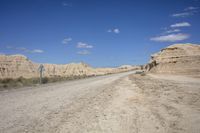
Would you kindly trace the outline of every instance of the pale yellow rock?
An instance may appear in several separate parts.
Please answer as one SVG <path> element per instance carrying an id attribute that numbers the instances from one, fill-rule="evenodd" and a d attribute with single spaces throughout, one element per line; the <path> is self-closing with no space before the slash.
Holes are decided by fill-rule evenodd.
<path id="1" fill-rule="evenodd" d="M 4 55 L 0 55 L 0 78 L 13 78 L 20 77 L 20 76 L 28 78 L 35 77 L 38 75 L 37 70 L 38 65 L 37 64 L 32 62 L 26 57 L 22 55 L 9 55 L 11 56 Z"/>
<path id="2" fill-rule="evenodd" d="M 93 68 L 88 65 L 84 63 L 71 63 L 69 64 L 60 65 L 56 64 L 43 64 L 44 66 L 45 71 L 43 73 L 44 76 L 47 77 L 53 77 L 58 76 L 62 77 L 81 76 L 92 76 L 109 74 L 116 73 L 133 70 L 134 69 L 138 69 L 138 67 L 137 66 L 133 66 L 127 65 L 117 68 Z M 16 78 L 21 77 L 28 78 L 39 77 L 39 74 L 38 69 L 40 64 L 32 62 L 26 57 L 22 55 L 0 55 L 0 79 L 9 78 Z"/>
<path id="3" fill-rule="evenodd" d="M 175 44 L 163 49 L 159 52 L 155 54 L 154 53 L 151 57 L 150 63 L 144 67 L 148 70 L 147 71 L 154 73 L 160 73 L 179 74 L 200 75 L 200 45 L 194 44 Z"/>

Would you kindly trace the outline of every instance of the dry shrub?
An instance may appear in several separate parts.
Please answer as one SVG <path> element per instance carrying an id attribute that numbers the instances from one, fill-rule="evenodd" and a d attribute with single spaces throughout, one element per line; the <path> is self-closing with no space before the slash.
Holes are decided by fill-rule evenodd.
<path id="1" fill-rule="evenodd" d="M 24 86 L 32 86 L 40 83 L 40 79 L 38 78 L 28 78 L 20 77 L 16 79 L 8 78 L 4 79 L 0 79 L 0 88 L 1 90 L 7 88 L 16 88 Z M 43 77 L 42 82 L 42 84 L 52 83 L 55 82 L 66 81 L 80 79 L 86 78 L 91 76 L 83 75 L 78 75 L 76 76 L 65 77 L 57 76 L 47 77 Z"/>

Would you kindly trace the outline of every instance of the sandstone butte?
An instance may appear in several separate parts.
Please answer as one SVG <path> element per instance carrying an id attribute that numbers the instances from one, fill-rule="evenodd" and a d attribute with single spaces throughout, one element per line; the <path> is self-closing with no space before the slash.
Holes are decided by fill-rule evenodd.
<path id="1" fill-rule="evenodd" d="M 175 44 L 161 50 L 161 51 L 152 55 L 151 58 L 150 62 L 145 66 L 146 71 L 150 72 L 148 73 L 167 74 L 174 74 L 193 75 L 200 76 L 200 45 L 194 44 Z"/>
<path id="2" fill-rule="evenodd" d="M 44 74 L 45 77 L 51 77 L 58 76 L 62 77 L 79 76 L 89 76 L 102 75 L 116 73 L 132 70 L 141 68 L 138 66 L 134 66 L 126 65 L 116 68 L 93 68 L 88 65 L 84 63 L 71 63 L 69 64 L 60 65 L 56 64 L 43 64 L 45 69 Z M 20 78 L 18 77 L 30 78 L 39 77 L 39 73 L 38 70 L 40 64 L 36 63 L 33 62 L 23 55 L 0 55 L 0 79 L 11 78 Z"/>

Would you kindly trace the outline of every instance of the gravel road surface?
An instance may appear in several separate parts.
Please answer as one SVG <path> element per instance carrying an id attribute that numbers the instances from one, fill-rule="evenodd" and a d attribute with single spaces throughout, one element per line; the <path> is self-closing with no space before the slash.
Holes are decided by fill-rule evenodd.
<path id="1" fill-rule="evenodd" d="M 197 81 L 188 83 L 174 80 L 172 81 L 151 76 L 142 76 L 134 74 L 134 72 L 128 72 L 113 75 L 89 78 L 80 80 L 57 83 L 34 87 L 27 87 L 18 89 L 6 90 L 0 92 L 0 132 L 3 133 L 82 133 L 178 133 L 199 133 L 200 129 L 200 82 Z"/>

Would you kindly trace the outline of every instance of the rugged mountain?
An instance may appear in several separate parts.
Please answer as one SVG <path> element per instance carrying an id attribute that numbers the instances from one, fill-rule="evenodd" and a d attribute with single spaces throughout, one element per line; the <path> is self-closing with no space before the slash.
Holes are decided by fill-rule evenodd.
<path id="1" fill-rule="evenodd" d="M 200 45 L 192 44 L 175 44 L 161 50 L 161 51 L 152 55 L 149 64 L 146 65 L 145 68 L 148 72 L 155 73 L 179 74 L 200 75 Z"/>
<path id="2" fill-rule="evenodd" d="M 43 64 L 45 70 L 43 74 L 47 77 L 62 76 L 60 77 L 80 76 L 89 76 L 102 75 L 127 71 L 139 68 L 136 66 L 130 66 L 115 68 L 93 68 L 88 65 L 89 64 L 81 63 L 71 63 L 69 64 L 60 65 L 56 64 Z M 38 77 L 39 75 L 38 69 L 40 64 L 32 62 L 26 57 L 22 55 L 0 55 L 0 77 L 1 79 L 6 78 L 17 78 L 23 76 L 21 77 L 27 78 Z"/>

